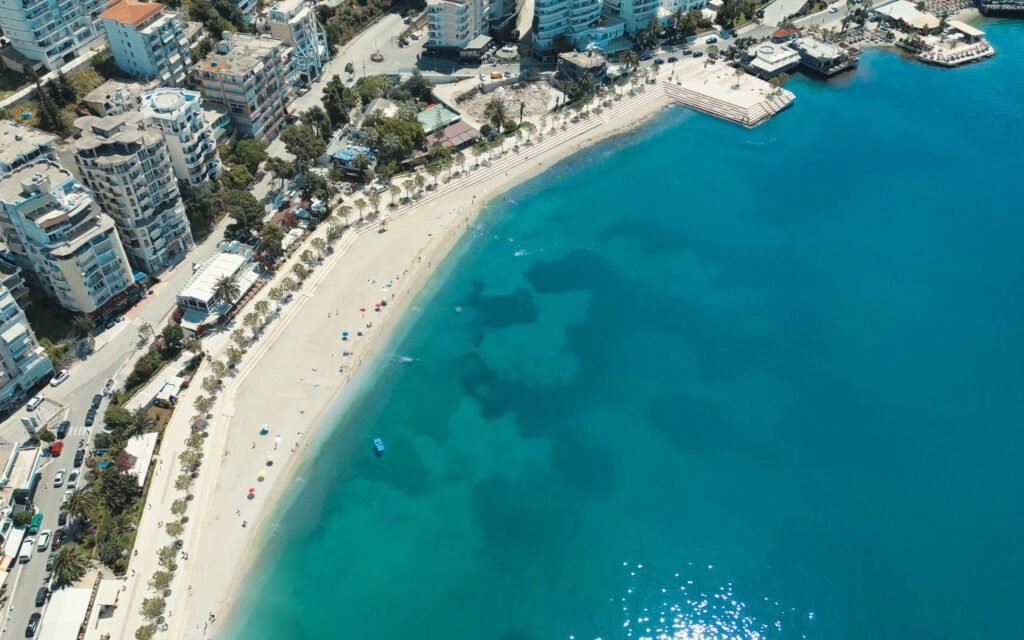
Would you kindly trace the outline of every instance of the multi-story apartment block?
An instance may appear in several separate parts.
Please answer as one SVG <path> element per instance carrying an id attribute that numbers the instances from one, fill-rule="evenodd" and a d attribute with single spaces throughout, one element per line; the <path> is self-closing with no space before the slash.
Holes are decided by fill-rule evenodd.
<path id="1" fill-rule="evenodd" d="M 49 160 L 20 167 L 0 179 L 0 234 L 17 264 L 31 280 L 67 309 L 90 314 L 101 318 L 117 311 L 139 295 L 132 271 L 112 220 L 98 210 L 89 191 L 76 180 L 69 171 Z"/>
<path id="2" fill-rule="evenodd" d="M 622 19 L 625 31 L 632 35 L 648 27 L 655 18 L 661 5 L 661 0 L 605 0 L 604 11 L 605 15 L 618 17 Z"/>
<path id="3" fill-rule="evenodd" d="M 21 166 L 42 160 L 56 160 L 55 144 L 57 140 L 56 136 L 28 126 L 22 125 L 3 118 L 0 122 L 0 177 Z"/>
<path id="4" fill-rule="evenodd" d="M 488 15 L 491 33 L 499 34 L 503 34 L 506 38 L 510 36 L 515 27 L 515 22 L 522 4 L 522 0 L 491 0 L 488 4 Z"/>
<path id="5" fill-rule="evenodd" d="M 163 86 L 181 86 L 185 81 L 191 62 L 188 46 L 189 42 L 177 14 L 166 9 L 163 4 L 137 2 L 133 0 L 121 0 L 99 15 L 99 21 L 106 33 L 115 61 L 120 69 L 131 76 L 158 80 Z"/>
<path id="6" fill-rule="evenodd" d="M 476 37 L 487 33 L 490 27 L 487 3 L 482 0 L 427 0 L 427 17 L 428 33 L 427 48 L 436 51 L 465 49 Z"/>
<path id="7" fill-rule="evenodd" d="M 22 269 L 16 265 L 13 261 L 8 261 L 4 256 L 0 255 L 0 284 L 8 290 L 14 297 L 17 303 L 23 307 L 29 302 L 30 293 L 25 283 L 22 273 Z"/>
<path id="8" fill-rule="evenodd" d="M 128 112 L 116 116 L 79 118 L 75 123 L 82 135 L 73 143 L 76 168 L 85 185 L 90 188 L 97 203 L 104 212 L 113 218 L 130 259 L 140 269 L 150 274 L 160 273 L 195 245 L 179 192 L 170 155 L 161 132 L 146 126 L 144 116 L 138 112 Z"/>
<path id="9" fill-rule="evenodd" d="M 257 0 L 231 0 L 234 5 L 238 7 L 239 11 L 246 16 L 254 16 L 257 9 Z"/>
<path id="10" fill-rule="evenodd" d="M 140 112 L 148 125 L 160 131 L 167 149 L 175 177 L 195 187 L 218 176 L 221 170 L 221 164 L 218 153 L 216 137 L 211 124 L 206 121 L 200 94 L 194 91 L 172 88 L 159 88 L 143 94 Z"/>
<path id="11" fill-rule="evenodd" d="M 553 59 L 553 50 L 556 37 L 564 36 L 572 46 L 583 47 L 591 42 L 606 41 L 622 34 L 622 22 L 614 19 L 604 21 L 607 25 L 602 25 L 603 0 L 536 0 L 534 7 L 534 14 L 529 41 L 529 46 L 537 57 Z"/>
<path id="12" fill-rule="evenodd" d="M 292 49 L 281 41 L 271 37 L 225 32 L 223 40 L 217 43 L 215 50 L 193 67 L 193 76 L 205 101 L 226 106 L 235 125 L 237 135 L 250 136 L 266 142 L 273 141 L 286 125 L 286 101 L 289 85 L 286 73 Z"/>
<path id="13" fill-rule="evenodd" d="M 0 0 L 0 28 L 9 40 L 13 49 L 25 59 L 21 63 L 37 69 L 55 70 L 89 48 L 101 34 L 92 23 L 97 3 L 103 0 Z"/>
<path id="14" fill-rule="evenodd" d="M 291 63 L 289 70 L 289 78 L 293 86 L 309 83 L 319 78 L 324 62 L 329 58 L 329 50 L 326 32 L 317 20 L 315 10 L 304 0 L 282 0 L 272 5 L 267 16 L 271 35 L 292 48 Z"/>
<path id="15" fill-rule="evenodd" d="M 45 351 L 38 342 L 21 308 L 9 290 L 5 286 L 0 286 L 0 410 L 8 409 L 17 403 L 35 385 L 53 372 L 53 366 Z"/>

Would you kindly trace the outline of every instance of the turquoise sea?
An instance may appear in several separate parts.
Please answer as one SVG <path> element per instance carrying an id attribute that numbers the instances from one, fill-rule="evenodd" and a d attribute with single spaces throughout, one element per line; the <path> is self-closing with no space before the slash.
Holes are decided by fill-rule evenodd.
<path id="1" fill-rule="evenodd" d="M 642 130 L 579 155 L 497 201 L 423 296 L 366 392 L 354 402 L 288 497 L 230 624 L 233 639 L 340 638 L 385 640 L 714 639 L 948 639 L 1021 637 L 1020 601 L 1024 591 L 1024 132 L 1024 23 L 984 22 L 999 56 L 956 72 L 923 67 L 886 52 L 869 52 L 857 73 L 830 84 L 795 78 L 796 106 L 761 128 L 747 130 L 680 109 L 667 112 Z M 369 443 L 377 435 L 389 448 L 378 460 Z"/>

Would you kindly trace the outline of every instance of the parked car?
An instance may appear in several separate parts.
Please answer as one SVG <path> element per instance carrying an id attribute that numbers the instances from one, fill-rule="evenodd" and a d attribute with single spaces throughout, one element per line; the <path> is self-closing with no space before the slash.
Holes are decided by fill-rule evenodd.
<path id="1" fill-rule="evenodd" d="M 52 387 L 57 387 L 68 379 L 70 375 L 68 369 L 62 369 L 51 379 L 49 385 Z"/>
<path id="2" fill-rule="evenodd" d="M 63 527 L 66 523 L 68 518 L 67 512 L 60 510 L 58 518 L 58 525 Z"/>
<path id="3" fill-rule="evenodd" d="M 296 95 L 301 96 L 308 94 L 312 88 L 308 85 L 303 85 L 296 90 Z"/>
<path id="4" fill-rule="evenodd" d="M 65 420 L 60 423 L 57 428 L 56 433 L 58 439 L 62 439 L 65 438 L 69 430 L 71 424 L 70 421 Z"/>
<path id="5" fill-rule="evenodd" d="M 54 552 L 51 552 L 47 559 L 46 566 L 46 570 L 51 571 L 55 563 L 56 555 L 58 555 Z"/>
<path id="6" fill-rule="evenodd" d="M 59 457 L 61 454 L 63 449 L 64 443 L 62 440 L 58 440 L 50 444 L 49 452 L 52 457 Z"/>
<path id="7" fill-rule="evenodd" d="M 674 63 L 678 61 L 678 58 L 674 56 L 670 57 L 669 57 L 667 61 L 670 63 Z"/>
<path id="8" fill-rule="evenodd" d="M 505 71 L 504 73 L 504 77 L 507 79 L 511 79 L 513 76 L 512 72 L 510 71 Z"/>
<path id="9" fill-rule="evenodd" d="M 660 65 L 664 64 L 665 61 L 661 58 L 655 58 L 654 60 L 654 64 L 656 65 Z"/>
<path id="10" fill-rule="evenodd" d="M 35 539 L 31 537 L 26 537 L 22 543 L 19 555 L 19 562 L 26 563 L 30 561 L 33 555 L 35 548 Z"/>
<path id="11" fill-rule="evenodd" d="M 831 14 L 834 14 L 839 12 L 839 9 L 835 7 L 831 7 L 829 10 L 830 15 Z"/>
<path id="12" fill-rule="evenodd" d="M 37 612 L 31 615 L 28 622 L 25 633 L 25 637 L 34 637 L 40 623 L 41 615 Z"/>
<path id="13" fill-rule="evenodd" d="M 707 38 L 705 42 L 708 44 L 713 44 L 718 42 L 718 38 L 715 36 L 711 36 Z"/>
<path id="14" fill-rule="evenodd" d="M 66 469 L 62 468 L 56 472 L 53 482 L 53 486 L 56 488 L 62 486 L 65 478 L 66 473 Z"/>
<path id="15" fill-rule="evenodd" d="M 52 534 L 50 530 L 45 530 L 40 533 L 38 537 L 37 546 L 39 551 L 43 551 L 47 548 L 50 543 Z"/>
<path id="16" fill-rule="evenodd" d="M 33 411 L 41 405 L 45 398 L 41 395 L 36 395 L 31 398 L 27 404 L 27 411 Z"/>
<path id="17" fill-rule="evenodd" d="M 92 399 L 91 408 L 97 411 L 102 400 L 103 396 L 102 394 L 95 394 Z"/>
<path id="18" fill-rule="evenodd" d="M 94 424 L 96 415 L 96 410 L 91 408 L 86 415 L 85 421 L 84 422 L 85 426 L 90 427 Z"/>
<path id="19" fill-rule="evenodd" d="M 53 533 L 51 544 L 51 550 L 55 552 L 60 548 L 63 543 L 64 535 L 65 531 L 64 528 L 57 528 Z"/>
<path id="20" fill-rule="evenodd" d="M 84 461 L 85 455 L 85 449 L 80 449 L 76 451 L 74 459 L 74 467 L 76 468 L 81 467 Z"/>
<path id="21" fill-rule="evenodd" d="M 688 48 L 684 48 L 681 52 L 683 56 L 689 56 L 693 54 L 692 50 Z"/>
<path id="22" fill-rule="evenodd" d="M 76 470 L 70 473 L 67 479 L 67 489 L 74 489 L 77 485 L 77 481 L 79 477 L 79 472 Z"/>
<path id="23" fill-rule="evenodd" d="M 44 586 L 40 588 L 37 592 L 35 600 L 36 607 L 41 607 L 45 603 L 46 599 L 49 594 L 48 588 Z"/>
<path id="24" fill-rule="evenodd" d="M 696 51 L 692 53 L 694 58 L 699 58 L 703 56 L 705 54 L 704 53 L 700 51 Z"/>

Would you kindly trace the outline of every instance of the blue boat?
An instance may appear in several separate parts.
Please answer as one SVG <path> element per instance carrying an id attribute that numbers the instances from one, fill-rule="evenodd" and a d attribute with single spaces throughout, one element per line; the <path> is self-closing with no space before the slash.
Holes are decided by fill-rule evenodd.
<path id="1" fill-rule="evenodd" d="M 380 438 L 374 438 L 373 443 L 374 448 L 377 454 L 380 455 L 385 451 L 385 446 L 383 442 Z"/>

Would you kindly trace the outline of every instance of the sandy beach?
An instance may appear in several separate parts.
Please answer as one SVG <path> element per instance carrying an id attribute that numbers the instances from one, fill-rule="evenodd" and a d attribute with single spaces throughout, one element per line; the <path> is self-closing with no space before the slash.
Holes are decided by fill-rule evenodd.
<path id="1" fill-rule="evenodd" d="M 225 627 L 247 572 L 277 515 L 280 497 L 295 486 L 301 467 L 365 375 L 381 355 L 400 320 L 408 315 L 414 297 L 472 224 L 486 202 L 582 148 L 635 127 L 672 102 L 663 84 L 645 86 L 644 91 L 573 123 L 549 117 L 543 138 L 531 142 L 445 183 L 412 204 L 383 212 L 388 220 L 386 233 L 374 225 L 346 233 L 250 347 L 234 375 L 227 378 L 211 413 L 203 465 L 193 489 L 182 548 L 164 615 L 170 639 L 214 637 Z M 144 621 L 139 611 L 142 601 L 155 595 L 146 583 L 158 567 L 156 551 L 173 540 L 161 527 L 174 519 L 168 506 L 182 494 L 173 487 L 180 470 L 178 456 L 189 433 L 194 398 L 202 393 L 196 383 L 182 397 L 167 431 L 128 576 L 124 580 L 116 613 L 87 630 L 87 637 L 131 638 Z M 203 339 L 208 351 L 216 358 L 230 345 L 227 331 Z M 204 362 L 195 381 L 209 374 L 208 362 Z M 289 262 L 274 280 L 291 275 Z M 269 424 L 269 434 L 259 435 L 261 424 Z M 340 340 L 343 330 L 351 333 L 348 342 Z M 266 297 L 267 286 L 255 300 Z M 373 310 L 383 300 L 388 306 Z"/>

